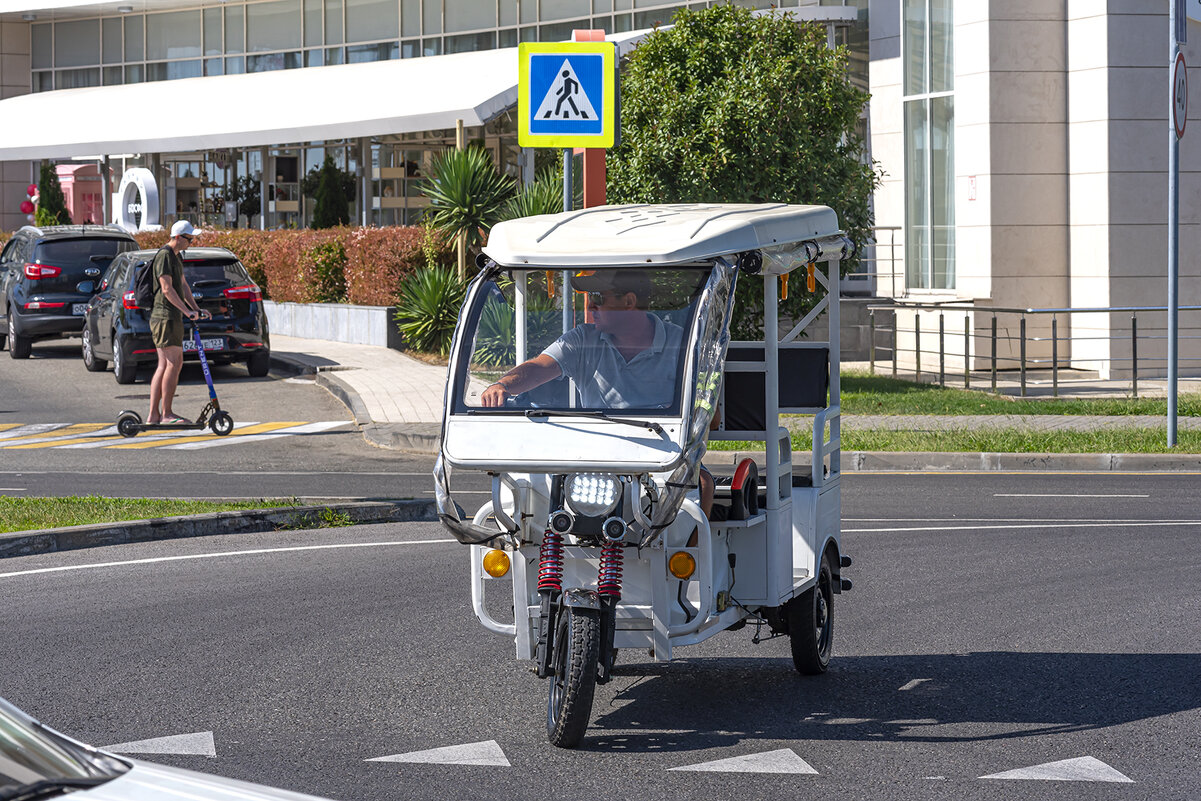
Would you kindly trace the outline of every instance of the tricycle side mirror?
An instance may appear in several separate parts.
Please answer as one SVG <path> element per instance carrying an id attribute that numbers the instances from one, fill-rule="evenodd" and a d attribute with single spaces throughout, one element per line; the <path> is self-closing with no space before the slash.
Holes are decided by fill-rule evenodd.
<path id="1" fill-rule="evenodd" d="M 90 280 L 80 281 L 76 286 L 76 290 L 83 294 L 93 294 L 95 291 L 95 282 Z"/>

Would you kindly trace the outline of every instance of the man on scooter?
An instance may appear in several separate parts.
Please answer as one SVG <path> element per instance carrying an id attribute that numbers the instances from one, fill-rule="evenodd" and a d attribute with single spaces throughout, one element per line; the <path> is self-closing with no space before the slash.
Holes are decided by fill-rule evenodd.
<path id="1" fill-rule="evenodd" d="M 172 224 L 170 241 L 155 256 L 151 264 L 142 269 L 152 270 L 156 282 L 154 300 L 149 320 L 151 333 L 158 357 L 157 368 L 151 380 L 150 411 L 146 420 L 147 424 L 160 424 L 186 425 L 190 422 L 172 412 L 172 403 L 182 366 L 183 320 L 185 314 L 190 321 L 212 318 L 209 313 L 199 308 L 188 289 L 180 256 L 200 233 L 185 219 Z"/>

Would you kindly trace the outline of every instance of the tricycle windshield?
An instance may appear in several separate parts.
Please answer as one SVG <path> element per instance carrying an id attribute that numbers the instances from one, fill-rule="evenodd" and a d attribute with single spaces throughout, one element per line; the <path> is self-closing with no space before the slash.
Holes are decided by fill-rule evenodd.
<path id="1" fill-rule="evenodd" d="M 456 409 L 463 412 L 523 413 L 536 409 L 606 412 L 659 416 L 679 416 L 689 344 L 697 303 L 711 272 L 711 264 L 688 267 L 641 269 L 613 268 L 500 272 L 482 284 L 466 317 L 458 357 L 459 374 L 455 377 Z"/>

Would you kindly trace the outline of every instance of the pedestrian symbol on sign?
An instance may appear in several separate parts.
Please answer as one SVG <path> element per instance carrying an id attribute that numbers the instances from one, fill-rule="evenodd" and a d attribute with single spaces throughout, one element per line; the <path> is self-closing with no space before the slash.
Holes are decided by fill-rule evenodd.
<path id="1" fill-rule="evenodd" d="M 535 119 L 592 120 L 598 118 L 595 110 L 588 98 L 587 93 L 581 90 L 581 85 L 569 60 L 565 59 L 558 71 L 558 75 L 548 90 L 535 114 Z"/>

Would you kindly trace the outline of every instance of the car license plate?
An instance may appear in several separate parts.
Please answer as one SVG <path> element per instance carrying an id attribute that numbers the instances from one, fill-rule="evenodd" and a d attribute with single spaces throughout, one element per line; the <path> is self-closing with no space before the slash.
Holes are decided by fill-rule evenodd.
<path id="1" fill-rule="evenodd" d="M 82 315 L 86 312 L 87 305 L 86 303 L 73 303 L 72 306 L 72 315 Z"/>
<path id="2" fill-rule="evenodd" d="M 215 338 L 205 338 L 201 340 L 205 351 L 219 351 L 225 349 L 225 338 L 217 337 Z M 194 338 L 186 338 L 183 342 L 183 350 L 186 352 L 196 352 L 196 343 Z"/>

